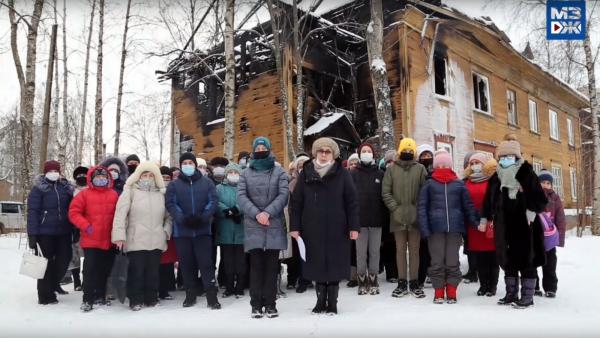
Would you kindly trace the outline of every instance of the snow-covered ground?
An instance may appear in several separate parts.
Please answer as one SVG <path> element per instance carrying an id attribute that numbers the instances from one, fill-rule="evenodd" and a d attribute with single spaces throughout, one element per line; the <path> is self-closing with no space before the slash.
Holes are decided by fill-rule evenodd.
<path id="1" fill-rule="evenodd" d="M 249 296 L 242 299 L 222 299 L 223 310 L 217 311 L 207 310 L 203 297 L 194 308 L 182 309 L 183 293 L 174 292 L 175 300 L 162 302 L 160 306 L 135 313 L 131 312 L 126 305 L 114 304 L 110 307 L 100 307 L 89 313 L 82 313 L 79 309 L 81 293 L 72 291 L 72 285 L 65 286 L 71 294 L 59 297 L 60 303 L 52 306 L 37 306 L 35 280 L 17 274 L 23 250 L 17 248 L 18 238 L 1 236 L 0 244 L 0 337 L 166 337 L 337 337 L 350 337 L 359 336 L 367 338 L 387 336 L 422 337 L 496 337 L 510 335 L 514 337 L 600 337 L 600 292 L 598 287 L 600 279 L 600 237 L 586 236 L 580 239 L 569 235 L 565 248 L 558 248 L 558 268 L 559 286 L 557 299 L 535 298 L 535 307 L 527 310 L 517 310 L 496 305 L 496 300 L 503 295 L 503 281 L 499 286 L 499 296 L 492 298 L 476 296 L 477 285 L 460 284 L 457 305 L 436 305 L 432 303 L 432 289 L 426 288 L 427 299 L 408 298 L 398 299 L 390 297 L 394 285 L 382 281 L 382 294 L 377 296 L 356 296 L 356 289 L 348 289 L 343 285 L 340 292 L 339 315 L 335 317 L 310 315 L 315 299 L 314 290 L 304 294 L 288 293 L 287 298 L 278 300 L 280 317 L 276 319 L 250 319 Z"/>

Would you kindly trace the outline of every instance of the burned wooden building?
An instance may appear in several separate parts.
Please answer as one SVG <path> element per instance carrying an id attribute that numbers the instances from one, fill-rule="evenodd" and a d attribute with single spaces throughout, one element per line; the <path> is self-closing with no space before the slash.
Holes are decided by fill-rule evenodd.
<path id="1" fill-rule="evenodd" d="M 428 143 L 437 148 L 446 148 L 454 155 L 456 170 L 462 170 L 462 159 L 467 152 L 477 150 L 494 153 L 496 144 L 508 133 L 514 133 L 522 144 L 524 156 L 538 171 L 545 167 L 556 175 L 556 188 L 569 206 L 577 201 L 581 143 L 578 112 L 589 104 L 587 98 L 514 49 L 506 35 L 487 18 L 474 19 L 434 1 L 384 0 L 384 59 L 387 70 L 396 139 L 403 135 L 415 138 L 418 143 Z M 377 124 L 365 37 L 365 31 L 370 18 L 369 1 L 357 0 L 319 16 L 310 15 L 300 34 L 306 44 L 302 62 L 305 107 L 303 117 L 305 146 L 307 151 L 315 137 L 330 136 L 337 140 L 344 156 L 348 156 L 360 142 L 375 137 Z M 248 151 L 253 138 L 262 135 L 270 137 L 277 158 L 285 164 L 291 151 L 286 144 L 286 129 L 280 93 L 280 79 L 275 65 L 271 25 L 266 22 L 251 30 L 240 31 L 235 36 L 236 79 L 235 122 L 235 151 Z M 172 103 L 178 129 L 181 133 L 181 151 L 193 151 L 199 156 L 209 158 L 223 155 L 223 89 L 224 69 L 223 46 L 204 53 L 188 53 L 173 61 L 164 76 L 172 81 Z M 288 109 L 293 112 L 296 108 L 295 86 L 297 70 L 293 63 L 294 45 L 288 42 L 281 45 L 283 87 L 289 99 Z M 283 40 L 288 41 L 290 26 L 281 28 Z"/>

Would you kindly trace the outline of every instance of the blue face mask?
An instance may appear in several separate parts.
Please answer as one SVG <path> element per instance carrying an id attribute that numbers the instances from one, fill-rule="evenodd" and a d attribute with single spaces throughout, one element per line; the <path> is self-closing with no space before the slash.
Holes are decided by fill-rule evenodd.
<path id="1" fill-rule="evenodd" d="M 108 184 L 108 179 L 106 178 L 94 178 L 92 181 L 93 185 L 97 187 L 106 187 Z"/>
<path id="2" fill-rule="evenodd" d="M 505 157 L 501 157 L 499 161 L 499 165 L 503 168 L 507 168 L 513 165 L 515 165 L 516 161 L 516 160 L 515 156 L 503 156 Z"/>
<path id="3" fill-rule="evenodd" d="M 196 167 L 193 165 L 183 165 L 181 169 L 182 173 L 187 176 L 192 176 L 196 170 Z"/>

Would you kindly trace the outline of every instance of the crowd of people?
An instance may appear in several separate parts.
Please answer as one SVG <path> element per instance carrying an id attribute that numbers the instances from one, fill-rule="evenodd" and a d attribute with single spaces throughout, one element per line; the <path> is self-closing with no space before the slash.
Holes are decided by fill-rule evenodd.
<path id="1" fill-rule="evenodd" d="M 249 290 L 252 318 L 278 317 L 277 303 L 283 264 L 287 265 L 287 289 L 301 293 L 314 287 L 317 301 L 311 313 L 336 315 L 340 283 L 348 279 L 348 287 L 357 287 L 357 295 L 379 295 L 379 277 L 385 272 L 385 281 L 398 284 L 391 295 L 397 299 L 409 294 L 417 298 L 425 298 L 424 285 L 430 283 L 434 290 L 433 303 L 456 303 L 460 281 L 480 283 L 477 296 L 496 296 L 500 267 L 504 272 L 506 294 L 497 303 L 523 309 L 533 306 L 535 294 L 553 298 L 557 293 L 556 246 L 564 246 L 565 218 L 560 198 L 552 189 L 553 175 L 544 169 L 538 176 L 522 155 L 519 142 L 513 138 L 499 143 L 496 156 L 478 151 L 467 154 L 461 178 L 454 170 L 452 154 L 404 137 L 397 148 L 379 156 L 375 146 L 365 142 L 345 161 L 335 140 L 325 137 L 313 142 L 311 154 L 299 153 L 286 171 L 276 160 L 269 138 L 256 137 L 251 152 L 239 152 L 237 163 L 218 156 L 208 162 L 190 153 L 181 154 L 178 167 L 161 167 L 132 155 L 124 159 L 109 157 L 96 166 L 75 168 L 70 182 L 57 161 L 47 161 L 29 193 L 27 225 L 30 249 L 40 250 L 48 260 L 45 276 L 37 282 L 38 304 L 57 304 L 57 294 L 65 294 L 60 281 L 72 279 L 75 291 L 83 291 L 82 311 L 88 312 L 99 306 L 110 305 L 116 293 L 110 280 L 116 255 L 125 254 L 128 259 L 126 293 L 132 312 L 174 299 L 169 292 L 179 289 L 185 290 L 184 308 L 194 306 L 199 296 L 205 295 L 208 309 L 221 310 L 219 296 L 241 298 Z M 462 276 L 459 259 L 461 245 L 469 257 L 469 272 Z M 542 295 L 536 268 L 542 267 Z"/>

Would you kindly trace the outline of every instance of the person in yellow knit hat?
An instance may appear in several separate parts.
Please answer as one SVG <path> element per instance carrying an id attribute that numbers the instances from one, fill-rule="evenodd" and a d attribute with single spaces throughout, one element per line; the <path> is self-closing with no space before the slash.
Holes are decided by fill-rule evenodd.
<path id="1" fill-rule="evenodd" d="M 415 140 L 405 137 L 400 143 L 398 150 L 398 160 L 388 167 L 384 176 L 382 188 L 382 196 L 385 204 L 390 211 L 390 230 L 394 235 L 396 243 L 396 256 L 398 271 L 398 287 L 393 291 L 392 296 L 398 298 L 407 295 L 410 288 L 410 293 L 418 298 L 426 297 L 418 281 L 420 237 L 420 231 L 417 222 L 417 202 L 421 188 L 426 182 L 427 172 L 426 168 L 415 160 L 417 146 Z M 407 248 L 409 252 L 408 275 L 407 272 Z"/>

